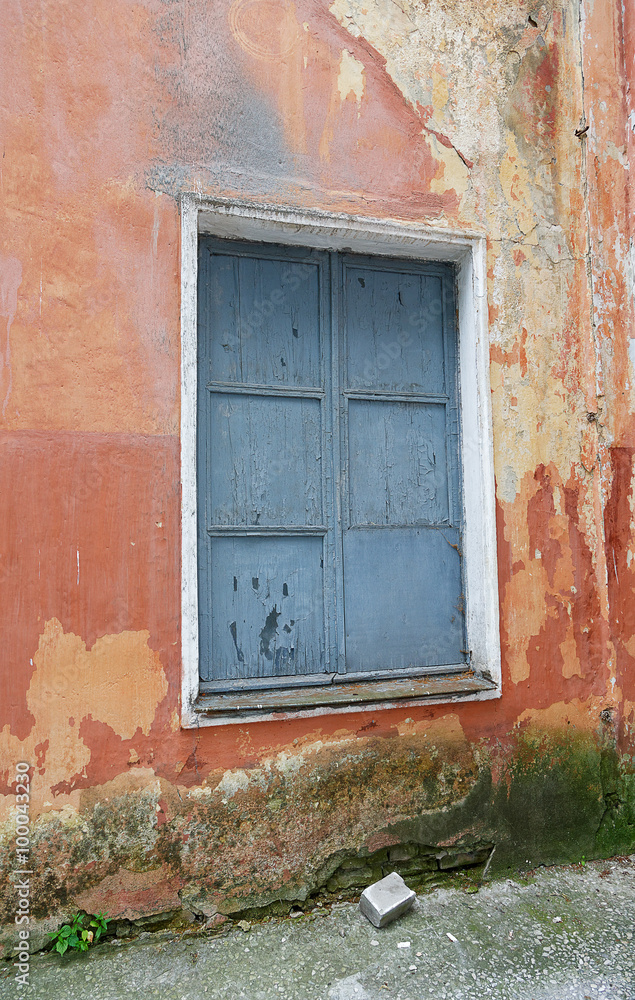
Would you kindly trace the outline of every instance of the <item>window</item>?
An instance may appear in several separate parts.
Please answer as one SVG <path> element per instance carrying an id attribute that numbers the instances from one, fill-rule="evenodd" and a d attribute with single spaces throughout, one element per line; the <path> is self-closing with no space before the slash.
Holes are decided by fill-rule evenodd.
<path id="1" fill-rule="evenodd" d="M 390 703 L 421 698 L 484 697 L 497 693 L 495 655 L 485 670 L 474 654 L 470 609 L 469 503 L 465 504 L 466 448 L 462 442 L 461 397 L 455 263 L 405 257 L 356 253 L 343 249 L 271 241 L 264 242 L 205 235 L 198 238 L 195 415 L 187 392 L 194 425 L 196 497 L 196 564 L 184 549 L 184 599 L 195 593 L 198 684 L 189 683 L 192 709 L 208 721 L 282 711 L 333 710 L 356 704 Z"/>

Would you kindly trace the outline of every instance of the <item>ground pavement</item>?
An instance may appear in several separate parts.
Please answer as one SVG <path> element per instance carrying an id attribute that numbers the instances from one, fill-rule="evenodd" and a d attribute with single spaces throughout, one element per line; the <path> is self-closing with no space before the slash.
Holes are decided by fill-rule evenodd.
<path id="1" fill-rule="evenodd" d="M 146 933 L 134 940 L 106 941 L 87 954 L 61 959 L 51 952 L 32 956 L 29 989 L 18 992 L 9 963 L 0 967 L 0 998 L 21 997 L 43 1000 L 116 1000 L 158 997 L 169 1000 L 397 1000 L 635 1000 L 635 854 L 629 858 L 535 871 L 524 877 L 492 882 L 475 892 L 443 888 L 418 897 L 410 913 L 382 930 L 375 929 L 350 901 L 318 906 L 307 914 L 252 923 L 246 931 L 235 924 L 222 936 L 184 937 L 169 933 Z"/>

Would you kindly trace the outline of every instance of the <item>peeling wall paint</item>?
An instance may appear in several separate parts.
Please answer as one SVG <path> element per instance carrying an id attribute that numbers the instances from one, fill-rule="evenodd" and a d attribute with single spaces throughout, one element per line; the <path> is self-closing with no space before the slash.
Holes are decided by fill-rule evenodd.
<path id="1" fill-rule="evenodd" d="M 34 659 L 35 670 L 27 693 L 27 707 L 36 721 L 25 741 L 12 736 L 7 725 L 0 735 L 0 749 L 3 759 L 37 759 L 39 771 L 47 780 L 38 783 L 31 802 L 35 809 L 49 805 L 59 792 L 68 792 L 82 775 L 91 759 L 91 750 L 82 737 L 82 724 L 89 720 L 102 724 L 123 740 L 130 740 L 138 731 L 147 737 L 159 703 L 167 694 L 167 682 L 158 655 L 150 650 L 147 643 L 148 633 L 121 632 L 116 635 L 99 637 L 90 651 L 77 635 L 65 634 L 59 621 L 53 619 L 45 624 Z"/>
<path id="2" fill-rule="evenodd" d="M 566 0 L 444 0 L 223 0 L 219 3 L 103 0 L 64 6 L 45 0 L 7 0 L 0 48 L 2 158 L 0 162 L 0 465 L 0 615 L 4 648 L 0 681 L 0 806 L 3 864 L 11 865 L 11 770 L 20 756 L 33 764 L 36 858 L 55 878 L 41 887 L 38 920 L 81 905 L 130 918 L 183 907 L 209 915 L 299 898 L 334 878 L 346 856 L 366 859 L 399 843 L 429 847 L 501 844 L 496 858 L 561 858 L 633 846 L 632 760 L 635 753 L 635 418 L 634 323 L 635 17 L 631 3 Z M 401 709 L 188 731 L 179 727 L 179 194 L 183 191 L 419 222 L 487 235 L 490 364 L 497 490 L 503 696 L 498 702 Z"/>

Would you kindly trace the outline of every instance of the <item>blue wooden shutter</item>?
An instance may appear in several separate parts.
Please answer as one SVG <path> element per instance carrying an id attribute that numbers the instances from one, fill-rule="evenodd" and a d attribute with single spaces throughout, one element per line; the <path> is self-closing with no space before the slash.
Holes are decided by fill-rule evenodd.
<path id="1" fill-rule="evenodd" d="M 325 465 L 323 454 L 325 396 L 324 377 L 328 336 L 323 337 L 325 285 L 321 273 L 327 261 L 323 255 L 271 247 L 252 248 L 202 241 L 199 265 L 199 375 L 198 404 L 199 580 L 200 655 L 202 680 L 225 682 L 245 677 L 256 683 L 265 678 L 311 675 L 326 670 L 324 597 Z"/>
<path id="2" fill-rule="evenodd" d="M 452 273 L 449 269 L 350 257 L 343 258 L 341 323 L 343 452 L 347 465 L 342 517 L 346 672 L 397 670 L 461 663 L 465 660 L 460 540 L 461 506 L 459 498 L 457 375 Z"/>
<path id="3" fill-rule="evenodd" d="M 208 691 L 322 682 L 324 673 L 369 676 L 464 663 L 456 338 L 451 267 L 204 239 L 200 245 L 199 279 L 198 483 L 199 487 L 199 610 L 201 678 Z"/>

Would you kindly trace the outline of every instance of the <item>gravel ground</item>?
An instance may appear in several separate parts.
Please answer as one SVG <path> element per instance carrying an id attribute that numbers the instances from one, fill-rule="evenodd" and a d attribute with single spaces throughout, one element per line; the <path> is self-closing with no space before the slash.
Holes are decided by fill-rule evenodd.
<path id="1" fill-rule="evenodd" d="M 411 912 L 382 930 L 375 930 L 352 903 L 340 903 L 294 918 L 272 919 L 244 931 L 234 925 L 223 937 L 180 937 L 170 934 L 146 934 L 132 941 L 108 941 L 86 955 L 61 959 L 52 953 L 32 956 L 29 989 L 17 990 L 10 964 L 0 968 L 0 997 L 26 997 L 44 1000 L 118 1000 L 129 997 L 175 1000 L 271 1000 L 523 1000 L 635 1000 L 635 857 L 535 871 L 527 880 L 495 882 L 473 894 L 460 889 L 440 890 L 418 897 Z"/>

